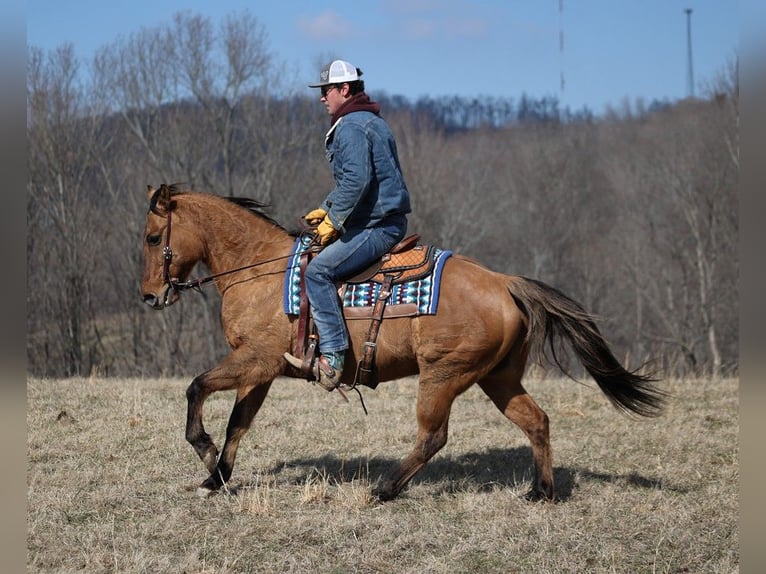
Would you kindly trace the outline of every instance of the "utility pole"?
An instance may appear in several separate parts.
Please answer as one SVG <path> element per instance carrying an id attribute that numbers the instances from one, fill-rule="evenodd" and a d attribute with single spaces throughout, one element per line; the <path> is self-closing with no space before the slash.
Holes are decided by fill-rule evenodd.
<path id="1" fill-rule="evenodd" d="M 565 87 L 564 66 L 564 40 L 563 17 L 563 0 L 559 0 L 559 45 L 560 67 L 560 92 L 562 100 Z"/>
<path id="2" fill-rule="evenodd" d="M 694 85 L 693 68 L 692 51 L 691 28 L 691 19 L 692 9 L 688 8 L 684 10 L 687 17 L 687 92 L 687 96 L 693 98 L 694 96 Z"/>

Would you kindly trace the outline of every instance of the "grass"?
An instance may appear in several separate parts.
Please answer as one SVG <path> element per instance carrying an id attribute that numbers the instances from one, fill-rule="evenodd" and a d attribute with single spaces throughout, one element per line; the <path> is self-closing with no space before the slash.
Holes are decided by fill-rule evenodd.
<path id="1" fill-rule="evenodd" d="M 471 389 L 453 406 L 449 442 L 397 500 L 380 505 L 369 496 L 377 478 L 410 450 L 416 429 L 414 413 L 416 383 L 410 379 L 386 384 L 365 393 L 368 417 L 353 399 L 350 405 L 301 381 L 278 380 L 241 445 L 229 490 L 208 499 L 198 499 L 194 492 L 207 473 L 184 438 L 186 380 L 29 379 L 27 413 L 27 568 L 29 572 L 230 573 L 240 572 L 385 573 L 577 572 L 726 573 L 739 571 L 738 380 L 676 380 L 666 384 L 675 397 L 661 419 L 634 421 L 617 413 L 597 390 L 565 380 L 530 380 L 526 387 L 551 418 L 555 478 L 560 501 L 554 504 L 530 503 L 521 498 L 531 484 L 531 452 L 525 436 L 499 414 L 477 387 Z M 207 429 L 220 443 L 233 399 L 231 392 L 212 396 L 204 409 Z"/>

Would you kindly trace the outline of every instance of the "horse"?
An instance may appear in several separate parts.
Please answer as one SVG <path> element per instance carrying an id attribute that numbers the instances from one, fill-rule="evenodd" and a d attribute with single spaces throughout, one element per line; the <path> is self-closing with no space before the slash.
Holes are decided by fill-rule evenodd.
<path id="1" fill-rule="evenodd" d="M 372 488 L 372 495 L 381 501 L 392 500 L 447 442 L 449 413 L 456 398 L 476 383 L 506 418 L 521 429 L 531 444 L 534 472 L 527 500 L 555 500 L 548 416 L 521 385 L 528 358 L 554 365 L 569 374 L 559 357 L 564 342 L 616 409 L 634 418 L 660 416 L 666 393 L 657 386 L 657 378 L 623 367 L 600 332 L 592 315 L 561 291 L 538 280 L 495 272 L 470 258 L 455 253 L 444 262 L 437 313 L 385 319 L 380 326 L 375 360 L 379 382 L 417 375 L 417 433 L 412 450 Z M 238 447 L 277 377 L 304 377 L 282 357 L 297 342 L 297 319 L 282 308 L 286 262 L 297 238 L 264 212 L 265 205 L 248 198 L 225 197 L 163 184 L 157 189 L 147 185 L 149 203 L 143 245 L 144 267 L 141 283 L 142 301 L 158 311 L 176 303 L 184 289 L 214 282 L 221 296 L 221 323 L 231 352 L 209 370 L 193 378 L 186 391 L 187 409 L 185 437 L 210 473 L 196 490 L 203 498 L 220 490 L 232 476 Z M 228 423 L 221 452 L 203 426 L 202 411 L 205 400 L 214 392 L 236 389 L 236 398 Z M 348 321 L 350 347 L 346 356 L 346 364 L 355 364 L 361 356 L 367 329 L 366 321 Z M 212 274 L 198 281 L 187 281 L 198 261 L 204 263 Z M 354 368 L 344 370 L 343 384 L 353 384 Z"/>

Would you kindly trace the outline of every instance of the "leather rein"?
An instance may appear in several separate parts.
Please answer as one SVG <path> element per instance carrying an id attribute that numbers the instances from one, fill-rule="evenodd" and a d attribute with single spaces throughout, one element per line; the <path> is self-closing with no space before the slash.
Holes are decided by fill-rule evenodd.
<path id="1" fill-rule="evenodd" d="M 211 282 L 220 277 L 256 267 L 262 265 L 281 260 L 289 259 L 293 254 L 273 258 L 221 272 L 182 282 L 170 276 L 170 267 L 173 257 L 173 251 L 170 245 L 170 240 L 172 221 L 172 209 L 167 210 L 167 228 L 163 250 L 163 269 L 162 273 L 163 279 L 176 294 L 188 289 L 193 289 L 201 293 L 204 285 Z M 299 235 L 301 242 L 309 246 L 309 248 L 315 251 L 321 250 L 315 228 L 309 228 L 302 231 Z M 361 392 L 354 384 L 353 388 L 359 396 L 363 411 L 368 414 Z M 347 403 L 348 399 L 343 391 L 339 386 L 338 390 Z M 151 211 L 161 216 L 153 207 Z"/>
<path id="2" fill-rule="evenodd" d="M 175 278 L 170 276 L 170 267 L 174 255 L 170 242 L 173 209 L 168 209 L 167 214 L 167 228 L 163 250 L 163 269 L 162 273 L 163 281 L 169 285 L 175 294 L 191 288 L 201 293 L 202 286 L 215 280 L 220 277 L 256 267 L 277 261 L 289 259 L 291 254 L 280 256 L 221 272 L 182 282 Z M 315 243 L 316 237 L 312 230 L 303 230 L 300 235 L 301 241 L 304 242 L 308 239 L 310 244 Z M 161 216 L 155 209 L 151 209 L 154 213 Z"/>

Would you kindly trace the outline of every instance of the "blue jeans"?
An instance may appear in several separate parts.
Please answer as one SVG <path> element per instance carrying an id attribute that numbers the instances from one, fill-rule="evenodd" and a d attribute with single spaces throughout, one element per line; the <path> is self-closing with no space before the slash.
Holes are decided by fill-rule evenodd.
<path id="1" fill-rule="evenodd" d="M 305 278 L 306 289 L 314 320 L 319 336 L 319 348 L 321 353 L 339 352 L 348 349 L 348 334 L 342 311 L 342 306 L 336 284 L 367 268 L 404 238 L 407 227 L 406 215 L 396 215 L 385 218 L 377 227 L 349 229 L 337 240 L 327 246 L 313 258 L 306 269 Z"/>

